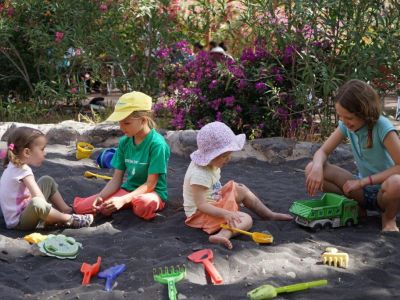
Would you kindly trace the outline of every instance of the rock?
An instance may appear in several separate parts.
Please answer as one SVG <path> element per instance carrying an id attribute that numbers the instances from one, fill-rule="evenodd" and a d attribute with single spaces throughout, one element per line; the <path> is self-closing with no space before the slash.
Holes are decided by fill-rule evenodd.
<path id="1" fill-rule="evenodd" d="M 292 155 L 295 144 L 293 140 L 281 137 L 275 137 L 271 138 L 256 139 L 250 142 L 251 145 L 254 149 L 263 154 L 267 161 L 273 164 L 277 164 L 282 163 L 286 160 L 286 158 Z"/>
<path id="2" fill-rule="evenodd" d="M 137 292 L 140 293 L 144 293 L 144 289 L 141 287 L 137 289 Z"/>
<path id="3" fill-rule="evenodd" d="M 187 156 L 197 149 L 197 144 L 196 139 L 197 135 L 197 131 L 193 130 L 181 130 L 177 131 L 168 131 L 165 137 L 170 147 L 172 152 L 176 154 L 181 155 Z"/>
<path id="4" fill-rule="evenodd" d="M 286 275 L 291 278 L 294 279 L 296 278 L 296 274 L 293 272 L 288 272 Z"/>

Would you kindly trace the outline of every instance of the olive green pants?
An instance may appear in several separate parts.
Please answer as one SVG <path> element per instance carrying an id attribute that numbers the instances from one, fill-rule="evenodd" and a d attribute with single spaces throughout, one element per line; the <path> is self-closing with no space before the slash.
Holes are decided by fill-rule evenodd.
<path id="1" fill-rule="evenodd" d="M 40 220 L 46 220 L 47 217 L 52 207 L 52 203 L 49 203 L 49 199 L 58 191 L 58 185 L 52 177 L 48 176 L 42 176 L 37 182 L 37 183 L 43 194 L 45 198 L 39 197 L 33 197 L 28 204 L 21 214 L 20 219 L 18 225 L 13 229 L 22 230 L 34 230 L 37 226 Z"/>

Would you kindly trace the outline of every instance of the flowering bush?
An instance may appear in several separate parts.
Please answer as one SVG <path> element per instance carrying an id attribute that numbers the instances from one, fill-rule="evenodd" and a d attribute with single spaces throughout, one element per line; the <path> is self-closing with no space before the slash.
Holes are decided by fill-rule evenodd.
<path id="1" fill-rule="evenodd" d="M 236 61 L 228 57 L 214 57 L 212 53 L 202 51 L 195 56 L 188 50 L 186 42 L 179 42 L 168 48 L 161 49 L 158 54 L 161 61 L 158 75 L 164 84 L 167 101 L 158 103 L 155 107 L 156 114 L 160 116 L 171 116 L 170 126 L 175 129 L 193 128 L 197 129 L 212 121 L 221 121 L 227 124 L 237 133 L 244 132 L 249 138 L 282 135 L 282 128 L 288 129 L 287 123 L 291 130 L 295 130 L 303 121 L 303 115 L 295 111 L 302 111 L 304 105 L 296 102 L 291 93 L 292 85 L 286 77 L 286 68 L 292 68 L 295 63 L 294 51 L 295 45 L 289 45 L 283 49 L 276 49 L 275 53 L 267 52 L 262 41 L 257 41 L 255 47 L 244 49 L 240 59 Z"/>

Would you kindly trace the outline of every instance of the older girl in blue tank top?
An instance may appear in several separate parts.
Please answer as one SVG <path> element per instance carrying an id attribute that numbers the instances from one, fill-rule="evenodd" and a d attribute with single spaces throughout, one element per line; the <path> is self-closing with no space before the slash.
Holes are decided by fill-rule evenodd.
<path id="1" fill-rule="evenodd" d="M 343 194 L 350 198 L 357 200 L 363 214 L 366 210 L 377 210 L 382 212 L 382 231 L 399 231 L 396 222 L 396 216 L 400 209 L 400 141 L 395 129 L 389 120 L 381 115 L 381 102 L 378 95 L 371 86 L 361 80 L 350 80 L 341 87 L 336 95 L 335 102 L 336 111 L 340 119 L 339 126 L 329 137 L 315 154 L 312 161 L 306 166 L 306 186 L 309 194 L 314 195 L 318 190 Z M 358 170 L 356 178 L 348 171 L 340 167 L 328 163 L 327 158 L 345 138 L 349 139 Z"/>

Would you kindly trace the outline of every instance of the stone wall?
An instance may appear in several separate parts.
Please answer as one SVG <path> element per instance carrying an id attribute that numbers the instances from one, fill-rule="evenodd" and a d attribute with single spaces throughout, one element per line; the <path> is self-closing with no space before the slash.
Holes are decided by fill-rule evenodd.
<path id="1" fill-rule="evenodd" d="M 16 127 L 23 126 L 28 126 L 36 128 L 45 133 L 50 144 L 62 144 L 67 145 L 80 141 L 84 141 L 92 144 L 96 147 L 116 147 L 118 143 L 119 138 L 122 134 L 118 125 L 108 123 L 94 124 L 83 123 L 74 121 L 65 121 L 58 124 L 44 124 L 36 125 L 11 122 L 5 123 L 0 123 L 0 136 L 2 141 L 6 141 L 11 130 Z M 293 160 L 304 159 L 312 159 L 313 154 L 321 145 L 308 142 L 297 142 L 291 139 L 280 137 L 272 137 L 247 141 L 242 151 L 233 153 L 233 160 L 253 158 L 263 161 L 267 161 L 273 164 L 278 164 Z M 172 152 L 179 155 L 188 156 L 197 148 L 196 143 L 197 130 L 187 130 L 171 131 L 159 130 L 165 137 L 170 147 Z M 339 162 L 353 159 L 350 146 L 343 144 L 338 147 L 331 156 L 330 160 L 334 162 Z"/>

